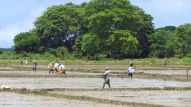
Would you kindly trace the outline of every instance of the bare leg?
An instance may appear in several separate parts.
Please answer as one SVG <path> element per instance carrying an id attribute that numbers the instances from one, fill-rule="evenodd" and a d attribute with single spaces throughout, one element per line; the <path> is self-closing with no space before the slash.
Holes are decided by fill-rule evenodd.
<path id="1" fill-rule="evenodd" d="M 109 88 L 111 88 L 110 85 L 110 81 L 109 79 L 108 84 Z"/>
<path id="2" fill-rule="evenodd" d="M 102 86 L 103 90 L 105 86 L 105 81 L 103 84 L 103 88 Z"/>

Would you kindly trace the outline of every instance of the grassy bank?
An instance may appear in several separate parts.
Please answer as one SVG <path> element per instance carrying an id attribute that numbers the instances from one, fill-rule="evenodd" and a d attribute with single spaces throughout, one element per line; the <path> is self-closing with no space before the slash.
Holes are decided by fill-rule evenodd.
<path id="1" fill-rule="evenodd" d="M 105 59 L 97 61 L 88 60 L 72 59 L 74 60 L 69 59 L 61 60 L 57 59 L 47 60 L 34 60 L 36 59 L 32 60 L 30 59 L 28 60 L 29 59 L 19 60 L 0 60 L 0 65 L 18 64 L 21 64 L 21 61 L 23 61 L 23 64 L 26 64 L 26 60 L 27 62 L 27 64 L 32 64 L 33 61 L 37 61 L 38 63 L 38 64 L 42 65 L 46 65 L 50 63 L 51 62 L 57 62 L 66 64 L 70 64 L 71 66 L 71 64 L 75 65 L 76 63 L 76 65 L 81 64 L 108 64 L 123 65 L 127 65 L 131 62 L 133 62 L 138 65 L 164 65 L 164 59 L 152 58 L 147 58 L 143 59 L 127 59 L 119 60 L 109 59 Z M 168 59 L 167 60 L 167 65 L 190 65 L 191 63 L 191 58 L 180 58 L 182 59 L 176 58 L 170 58 Z"/>

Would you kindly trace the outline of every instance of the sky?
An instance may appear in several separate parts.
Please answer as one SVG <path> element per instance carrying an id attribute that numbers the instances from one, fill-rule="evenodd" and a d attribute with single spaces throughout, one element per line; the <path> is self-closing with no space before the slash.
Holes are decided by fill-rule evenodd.
<path id="1" fill-rule="evenodd" d="M 72 2 L 76 4 L 80 4 L 83 2 L 87 2 L 91 0 L 0 0 L 0 48 L 10 48 L 14 45 L 13 42 L 14 37 L 21 32 L 26 32 L 34 28 L 33 22 L 35 21 L 37 17 L 41 16 L 43 12 L 44 11 L 49 7 L 53 5 L 66 4 L 64 3 Z M 186 23 L 191 23 L 191 0 L 128 0 L 134 5 L 136 5 L 143 9 L 145 12 L 149 14 L 154 18 L 153 21 L 155 28 L 164 27 L 170 25 L 178 26 L 183 24 Z"/>

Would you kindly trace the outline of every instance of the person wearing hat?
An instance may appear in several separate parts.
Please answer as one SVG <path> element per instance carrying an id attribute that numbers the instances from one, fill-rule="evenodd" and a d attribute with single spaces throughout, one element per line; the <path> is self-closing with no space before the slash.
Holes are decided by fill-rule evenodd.
<path id="1" fill-rule="evenodd" d="M 108 85 L 109 87 L 110 88 L 111 88 L 110 84 L 110 80 L 111 72 L 109 69 L 109 67 L 106 67 L 104 74 L 101 76 L 104 78 L 103 89 L 104 89 L 106 83 Z"/>
<path id="2" fill-rule="evenodd" d="M 135 68 L 133 63 L 131 61 L 130 65 L 127 70 L 128 76 L 129 77 L 130 75 L 131 78 L 131 80 L 135 71 Z"/>
<path id="3" fill-rule="evenodd" d="M 59 70 L 60 74 L 65 74 L 66 76 L 66 71 L 65 73 L 66 69 L 65 71 L 65 65 L 63 64 L 59 64 Z"/>
<path id="4" fill-rule="evenodd" d="M 34 60 L 32 68 L 34 72 L 35 71 L 36 73 L 37 67 L 37 62 L 35 61 Z"/>
<path id="5" fill-rule="evenodd" d="M 51 62 L 51 64 L 50 62 L 48 66 L 49 74 L 51 73 L 54 73 L 54 62 Z"/>

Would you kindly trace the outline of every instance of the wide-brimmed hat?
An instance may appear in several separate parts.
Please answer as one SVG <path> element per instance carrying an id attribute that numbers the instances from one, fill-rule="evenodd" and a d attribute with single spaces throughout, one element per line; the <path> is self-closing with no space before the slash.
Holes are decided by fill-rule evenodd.
<path id="1" fill-rule="evenodd" d="M 130 62 L 130 66 L 133 66 L 134 65 L 133 62 Z"/>

